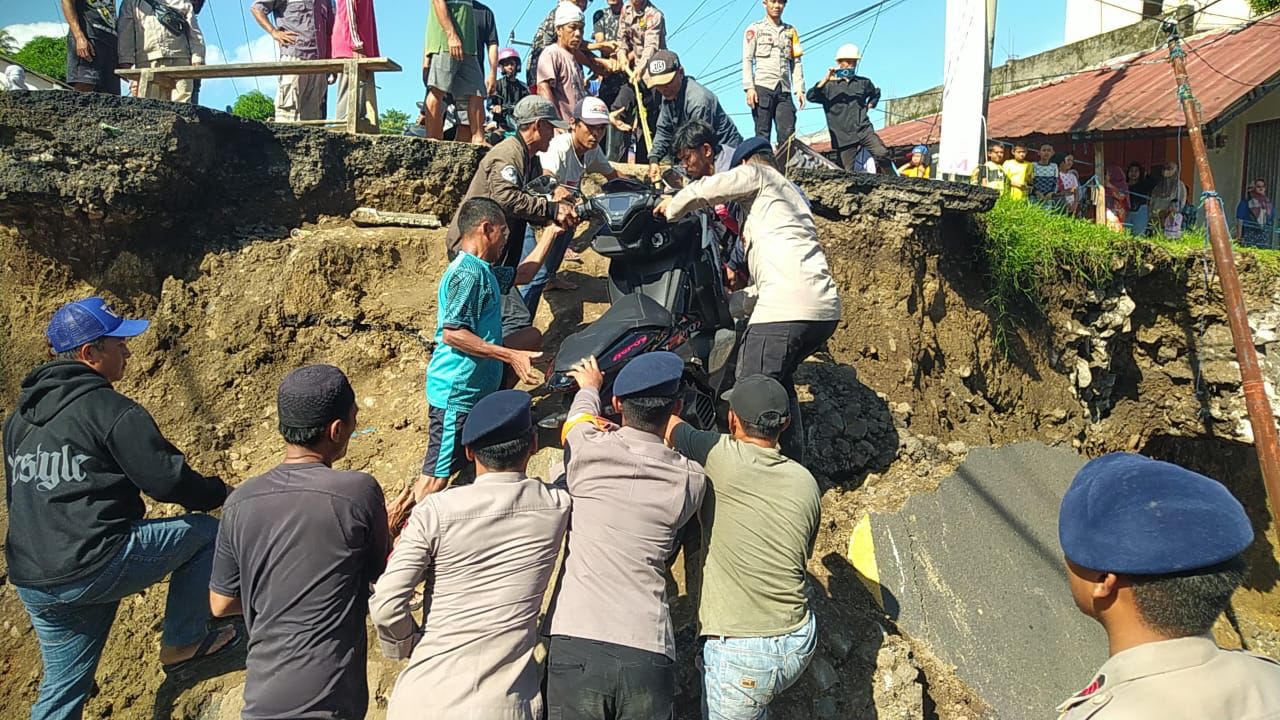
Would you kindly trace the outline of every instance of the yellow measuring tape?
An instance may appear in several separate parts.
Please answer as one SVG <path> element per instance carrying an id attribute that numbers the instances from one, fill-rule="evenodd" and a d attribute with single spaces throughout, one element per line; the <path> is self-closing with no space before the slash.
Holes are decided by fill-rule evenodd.
<path id="1" fill-rule="evenodd" d="M 638 108 L 638 115 L 642 128 L 647 150 L 652 151 L 653 142 L 651 133 L 647 119 L 647 111 L 640 85 L 640 73 L 637 71 L 632 74 L 632 81 Z M 652 165 L 655 161 L 650 157 L 650 162 Z"/>

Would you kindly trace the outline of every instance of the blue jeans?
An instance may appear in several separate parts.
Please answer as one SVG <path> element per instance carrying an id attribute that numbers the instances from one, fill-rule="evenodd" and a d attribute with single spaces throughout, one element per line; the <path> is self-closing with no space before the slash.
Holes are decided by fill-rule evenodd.
<path id="1" fill-rule="evenodd" d="M 811 612 L 805 625 L 788 635 L 750 638 L 707 638 L 702 651 L 703 669 L 703 720 L 762 720 L 768 717 L 768 705 L 778 695 L 796 682 L 808 666 L 816 648 L 816 620 Z"/>
<path id="2" fill-rule="evenodd" d="M 556 237 L 542 265 L 531 282 L 519 288 L 521 296 L 531 316 L 536 316 L 538 306 L 543 292 L 549 280 L 558 270 L 562 263 L 573 236 L 571 232 L 565 232 Z M 541 229 L 528 226 L 526 231 L 521 259 L 532 253 L 537 243 L 536 233 Z"/>
<path id="3" fill-rule="evenodd" d="M 163 646 L 180 647 L 196 644 L 204 638 L 209 618 L 208 586 L 219 520 L 209 516 L 192 514 L 173 518 L 135 522 L 124 548 L 93 576 L 57 586 L 38 588 L 17 587 L 17 593 L 28 611 L 40 645 L 43 665 L 43 677 L 36 702 L 31 709 L 31 720 L 80 719 L 120 599 L 156 584 L 171 573 L 162 636 Z"/>

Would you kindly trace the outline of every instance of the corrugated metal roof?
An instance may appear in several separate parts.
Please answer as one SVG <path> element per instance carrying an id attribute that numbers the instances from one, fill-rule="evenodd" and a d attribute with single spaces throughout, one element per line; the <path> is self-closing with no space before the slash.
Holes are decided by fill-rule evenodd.
<path id="1" fill-rule="evenodd" d="M 988 135 L 993 138 L 1012 139 L 1039 136 L 1145 131 L 1158 133 L 1185 125 L 1165 47 L 1153 51 L 1112 61 L 1108 64 L 992 99 L 988 112 Z M 1188 72 L 1196 99 L 1200 102 L 1202 122 L 1213 127 L 1280 85 L 1280 16 L 1251 25 L 1203 34 L 1185 41 Z M 938 142 L 940 134 L 939 115 L 933 115 L 884 128 L 878 134 L 889 148 Z"/>

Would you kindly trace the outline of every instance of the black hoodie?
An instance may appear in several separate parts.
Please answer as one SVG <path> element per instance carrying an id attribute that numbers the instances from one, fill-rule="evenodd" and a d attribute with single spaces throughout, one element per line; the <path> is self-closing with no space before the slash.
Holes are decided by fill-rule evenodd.
<path id="1" fill-rule="evenodd" d="M 54 361 L 36 368 L 23 381 L 17 409 L 5 422 L 3 436 L 9 526 L 5 549 L 10 582 L 19 586 L 39 587 L 57 585 L 89 577 L 111 560 L 128 540 L 132 524 L 146 514 L 141 491 L 158 501 L 179 504 L 191 510 L 210 510 L 222 505 L 229 490 L 219 478 L 200 476 L 187 465 L 182 454 L 163 437 L 151 416 L 140 405 L 115 391 L 107 380 L 88 366 L 76 361 Z"/>

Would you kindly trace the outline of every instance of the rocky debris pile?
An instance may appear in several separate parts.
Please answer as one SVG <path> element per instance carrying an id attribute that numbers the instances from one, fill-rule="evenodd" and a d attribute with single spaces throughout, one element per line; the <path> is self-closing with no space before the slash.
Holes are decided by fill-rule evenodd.
<path id="1" fill-rule="evenodd" d="M 1105 416 L 1113 404 L 1112 394 L 1118 376 L 1112 369 L 1112 354 L 1132 330 L 1131 318 L 1137 306 L 1123 287 L 1116 287 L 1108 290 L 1092 289 L 1086 291 L 1084 298 L 1086 310 L 1082 317 L 1070 317 L 1058 330 L 1059 347 L 1051 351 L 1050 362 L 1054 368 L 1068 376 L 1076 396 L 1089 411 L 1090 419 L 1095 422 Z"/>

